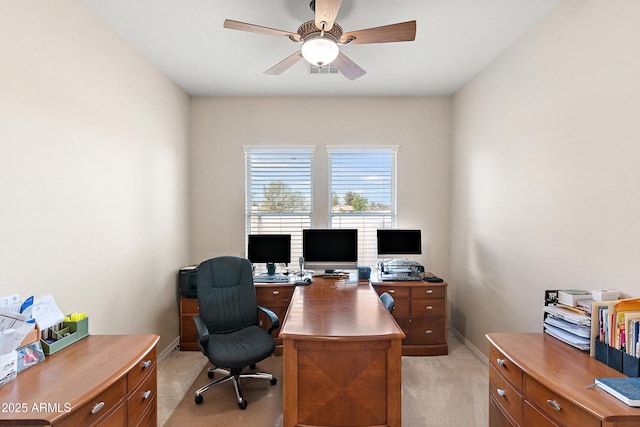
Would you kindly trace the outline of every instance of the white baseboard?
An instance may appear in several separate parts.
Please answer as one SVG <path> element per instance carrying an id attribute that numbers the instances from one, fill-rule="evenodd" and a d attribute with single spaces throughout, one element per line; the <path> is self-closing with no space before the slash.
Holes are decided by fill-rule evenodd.
<path id="1" fill-rule="evenodd" d="M 171 342 L 169 346 L 168 346 L 163 350 L 160 353 L 157 358 L 159 362 L 160 361 L 167 357 L 175 348 L 179 346 L 179 343 L 180 337 L 178 336 Z"/>
<path id="2" fill-rule="evenodd" d="M 474 355 L 486 365 L 489 366 L 489 361 L 488 357 L 469 341 L 460 333 L 454 328 L 450 328 L 451 331 Z"/>

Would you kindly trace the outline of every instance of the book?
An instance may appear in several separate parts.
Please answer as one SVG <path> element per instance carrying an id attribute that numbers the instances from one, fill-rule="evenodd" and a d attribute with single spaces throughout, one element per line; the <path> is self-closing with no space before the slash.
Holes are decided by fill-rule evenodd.
<path id="1" fill-rule="evenodd" d="M 636 377 L 622 377 L 618 378 L 595 378 L 594 382 L 596 386 L 607 392 L 620 400 L 629 406 L 640 407 L 640 378 Z"/>

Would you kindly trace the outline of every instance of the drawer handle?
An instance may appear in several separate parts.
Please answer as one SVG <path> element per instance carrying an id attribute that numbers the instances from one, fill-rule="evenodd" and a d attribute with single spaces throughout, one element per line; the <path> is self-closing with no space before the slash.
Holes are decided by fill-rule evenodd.
<path id="1" fill-rule="evenodd" d="M 431 334 L 432 332 L 432 330 L 427 330 L 426 329 L 425 334 Z"/>
<path id="2" fill-rule="evenodd" d="M 98 413 L 105 405 L 105 403 L 106 402 L 102 401 L 93 406 L 92 410 L 91 408 L 91 413 L 94 414 Z"/>
<path id="3" fill-rule="evenodd" d="M 499 396 L 503 397 L 507 394 L 506 393 L 503 389 L 497 388 L 496 391 Z"/>
<path id="4" fill-rule="evenodd" d="M 504 359 L 497 358 L 496 360 L 498 365 L 501 366 L 505 366 L 506 362 Z"/>
<path id="5" fill-rule="evenodd" d="M 148 390 L 143 393 L 143 400 L 144 400 L 148 399 L 151 395 L 151 390 Z"/>
<path id="6" fill-rule="evenodd" d="M 389 291 L 388 289 L 388 293 L 393 294 L 395 293 L 395 290 L 394 289 L 390 289 Z"/>
<path id="7" fill-rule="evenodd" d="M 148 360 L 144 362 L 143 361 L 142 368 L 145 369 L 150 367 L 152 363 L 151 360 Z"/>
<path id="8" fill-rule="evenodd" d="M 426 306 L 425 309 L 427 310 L 431 310 L 434 308 L 431 306 Z"/>
<path id="9" fill-rule="evenodd" d="M 433 290 L 432 289 L 428 289 L 424 292 L 427 294 L 432 294 L 433 292 Z"/>
<path id="10" fill-rule="evenodd" d="M 273 291 L 272 294 L 276 296 L 280 294 L 281 293 L 277 290 Z"/>
<path id="11" fill-rule="evenodd" d="M 546 401 L 549 406 L 556 411 L 560 411 L 561 410 L 561 406 L 560 405 L 557 401 L 549 399 Z"/>

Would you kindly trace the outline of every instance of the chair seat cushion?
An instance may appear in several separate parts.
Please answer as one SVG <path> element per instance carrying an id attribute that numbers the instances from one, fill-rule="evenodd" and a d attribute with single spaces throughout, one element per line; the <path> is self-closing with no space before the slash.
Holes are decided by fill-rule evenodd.
<path id="1" fill-rule="evenodd" d="M 222 334 L 210 334 L 207 356 L 216 367 L 232 369 L 244 367 L 258 362 L 266 358 L 272 354 L 275 348 L 275 342 L 269 334 L 258 326 L 252 326 L 233 332 Z"/>

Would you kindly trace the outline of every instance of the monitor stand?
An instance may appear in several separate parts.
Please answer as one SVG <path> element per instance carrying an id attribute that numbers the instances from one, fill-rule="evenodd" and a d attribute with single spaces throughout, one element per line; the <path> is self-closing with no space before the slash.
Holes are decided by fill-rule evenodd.
<path id="1" fill-rule="evenodd" d="M 275 263 L 266 263 L 267 270 L 267 274 L 270 276 L 276 275 L 275 274 L 276 270 L 276 266 Z"/>

